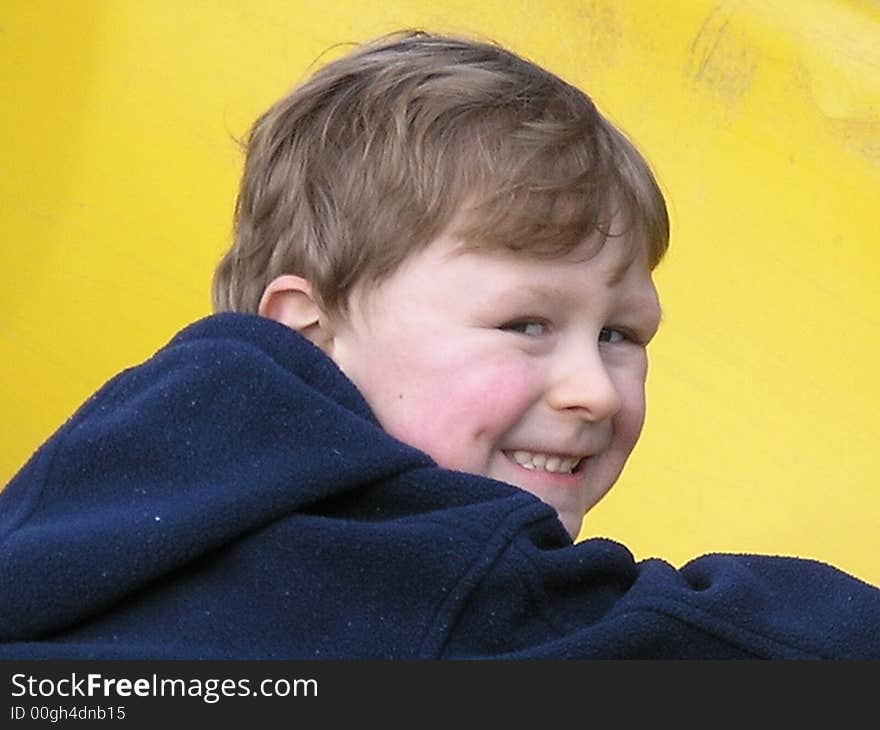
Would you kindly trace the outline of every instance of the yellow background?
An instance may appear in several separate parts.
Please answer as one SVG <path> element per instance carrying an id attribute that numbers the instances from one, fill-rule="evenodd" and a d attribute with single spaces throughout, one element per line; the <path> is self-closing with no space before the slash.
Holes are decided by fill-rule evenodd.
<path id="1" fill-rule="evenodd" d="M 241 158 L 234 142 L 262 110 L 299 80 L 329 46 L 411 26 L 479 34 L 508 45 L 585 89 L 646 153 L 668 195 L 673 227 L 671 252 L 657 273 L 666 319 L 651 353 L 648 423 L 640 446 L 615 491 L 587 517 L 582 535 L 607 535 L 627 543 L 638 557 L 662 556 L 677 564 L 709 550 L 795 554 L 830 561 L 874 583 L 880 583 L 880 498 L 878 494 L 880 307 L 878 235 L 880 208 L 880 6 L 872 0 L 744 0 L 737 2 L 627 0 L 301 2 L 266 0 L 114 2 L 6 0 L 0 12 L 0 484 L 5 483 L 38 445 L 98 386 L 117 371 L 146 358 L 184 324 L 209 312 L 209 278 L 226 245 Z"/>

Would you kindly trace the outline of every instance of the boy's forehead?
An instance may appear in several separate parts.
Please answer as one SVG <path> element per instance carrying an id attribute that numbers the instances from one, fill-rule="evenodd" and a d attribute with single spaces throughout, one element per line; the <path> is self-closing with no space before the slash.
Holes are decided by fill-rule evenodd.
<path id="1" fill-rule="evenodd" d="M 586 291 L 597 286 L 605 290 L 617 290 L 622 297 L 640 309 L 659 311 L 659 299 L 652 277 L 647 247 L 633 241 L 627 236 L 614 237 L 594 236 L 569 251 L 553 255 L 541 252 L 515 250 L 499 247 L 483 247 L 478 244 L 454 239 L 437 242 L 440 260 L 454 263 L 446 272 L 453 284 L 461 284 L 462 294 L 477 285 L 486 297 L 504 296 L 533 301 L 570 299 L 573 306 L 581 299 Z M 592 281 L 588 286 L 585 277 Z"/>
<path id="2" fill-rule="evenodd" d="M 420 249 L 412 251 L 389 276 L 372 283 L 363 280 L 355 289 L 354 298 L 372 310 L 370 302 L 378 292 L 385 291 L 385 304 L 392 304 L 388 297 L 407 296 L 411 288 L 432 288 L 442 280 L 449 285 L 462 287 L 461 293 L 465 294 L 467 289 L 477 287 L 485 293 L 515 288 L 525 294 L 561 296 L 563 288 L 581 288 L 581 277 L 588 271 L 598 274 L 597 280 L 606 288 L 616 287 L 627 278 L 627 288 L 644 291 L 644 298 L 656 300 L 656 294 L 651 277 L 649 246 L 645 238 L 634 231 L 626 232 L 617 227 L 609 227 L 609 231 L 595 231 L 565 250 L 517 249 L 500 245 L 487 245 L 481 241 L 460 236 L 453 225 Z M 408 282 L 404 291 L 391 284 L 395 279 L 402 283 L 400 276 Z"/>
<path id="3" fill-rule="evenodd" d="M 650 244 L 646 237 L 636 230 L 624 231 L 618 228 L 611 228 L 607 231 L 595 231 L 582 239 L 558 250 L 548 250 L 537 245 L 533 248 L 514 248 L 501 245 L 486 246 L 481 240 L 467 239 L 452 234 L 441 238 L 434 242 L 444 249 L 443 258 L 447 260 L 470 254 L 503 260 L 522 266 L 535 268 L 535 264 L 545 263 L 589 266 L 602 269 L 606 285 L 612 286 L 619 283 L 633 267 L 646 269 L 650 273 Z"/>

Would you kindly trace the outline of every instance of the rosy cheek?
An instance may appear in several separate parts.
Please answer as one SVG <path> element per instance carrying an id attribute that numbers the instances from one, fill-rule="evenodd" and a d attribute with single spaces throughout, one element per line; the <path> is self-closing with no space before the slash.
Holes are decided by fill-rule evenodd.
<path id="1" fill-rule="evenodd" d="M 507 421 L 503 414 L 504 401 L 495 394 L 453 386 L 443 391 L 443 397 L 434 401 L 433 406 L 423 411 L 424 418 L 417 421 L 413 419 L 407 432 L 407 437 L 411 443 L 429 454 L 443 467 L 476 473 L 483 473 L 493 443 L 506 427 Z"/>
<path id="2" fill-rule="evenodd" d="M 494 361 L 490 359 L 485 362 L 482 367 L 474 367 L 467 379 L 466 391 L 467 409 L 472 415 L 471 423 L 482 424 L 480 430 L 490 437 L 497 437 L 514 426 L 541 395 L 544 388 L 540 373 L 526 363 L 515 358 L 505 357 Z"/>
<path id="3" fill-rule="evenodd" d="M 401 438 L 432 456 L 441 466 L 476 473 L 487 473 L 489 461 L 506 433 L 518 423 L 533 401 L 534 387 L 530 388 L 528 374 L 521 369 L 505 365 L 493 367 L 492 360 L 487 360 L 478 367 L 474 364 L 447 369 L 439 378 L 433 379 L 433 387 L 418 394 L 398 400 Z"/>

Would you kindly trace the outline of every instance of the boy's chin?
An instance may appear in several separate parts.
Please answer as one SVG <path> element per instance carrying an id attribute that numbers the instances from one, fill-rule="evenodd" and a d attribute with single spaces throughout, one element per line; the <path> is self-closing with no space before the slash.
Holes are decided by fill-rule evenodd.
<path id="1" fill-rule="evenodd" d="M 575 540 L 581 529 L 582 522 L 586 512 L 592 505 L 583 506 L 578 499 L 573 499 L 574 495 L 563 493 L 558 494 L 548 493 L 544 490 L 539 491 L 520 484 L 512 484 L 524 491 L 528 492 L 552 508 L 572 540 Z M 578 502 L 576 505 L 570 502 Z"/>
<path id="2" fill-rule="evenodd" d="M 573 542 L 575 540 L 580 532 L 583 519 L 583 514 L 579 517 L 572 514 L 561 514 L 557 511 L 558 516 L 560 521 Z"/>
<path id="3" fill-rule="evenodd" d="M 529 471 L 516 464 L 506 463 L 507 459 L 500 463 L 492 464 L 496 468 L 488 470 L 490 478 L 505 482 L 531 494 L 554 509 L 560 521 L 573 541 L 579 534 L 584 515 L 598 499 L 592 500 L 583 474 L 552 473 L 539 470 Z"/>

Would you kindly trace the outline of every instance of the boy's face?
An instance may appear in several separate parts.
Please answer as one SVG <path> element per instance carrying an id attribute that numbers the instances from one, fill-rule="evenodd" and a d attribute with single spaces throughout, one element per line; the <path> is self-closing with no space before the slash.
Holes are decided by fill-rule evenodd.
<path id="1" fill-rule="evenodd" d="M 452 238 L 440 237 L 425 250 L 410 257 L 390 278 L 366 295 L 353 297 L 349 316 L 335 326 L 330 355 L 359 388 L 387 432 L 429 454 L 440 466 L 493 478 L 521 487 L 555 508 L 572 539 L 578 534 L 583 515 L 608 491 L 618 477 L 639 436 L 645 413 L 646 345 L 659 326 L 659 300 L 643 255 L 626 267 L 626 246 L 613 238 L 591 259 L 589 241 L 563 258 L 542 258 L 509 252 L 468 250 Z"/>

